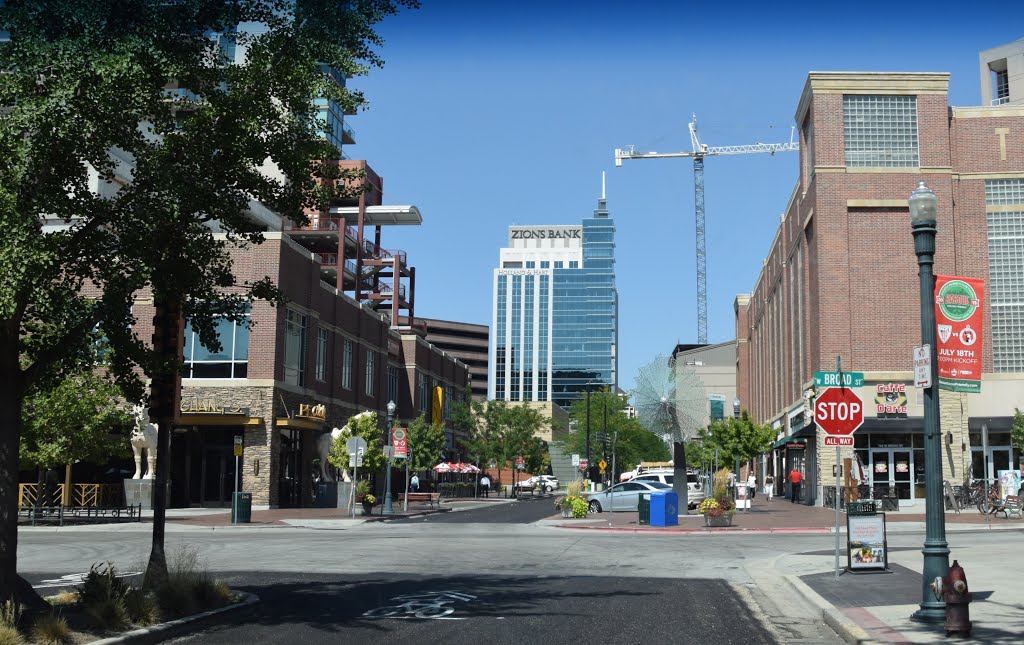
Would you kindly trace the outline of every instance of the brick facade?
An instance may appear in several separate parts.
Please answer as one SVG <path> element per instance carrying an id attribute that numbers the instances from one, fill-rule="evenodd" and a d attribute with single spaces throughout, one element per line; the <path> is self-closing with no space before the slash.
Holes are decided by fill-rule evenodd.
<path id="1" fill-rule="evenodd" d="M 735 299 L 737 339 L 737 392 L 742 404 L 758 422 L 772 423 L 781 438 L 798 431 L 809 439 L 808 451 L 788 451 L 789 463 L 804 467 L 812 488 L 830 482 L 835 450 L 823 446 L 821 432 L 813 433 L 804 410 L 804 393 L 813 383 L 814 371 L 835 370 L 836 356 L 842 356 L 844 370 L 865 372 L 866 385 L 861 393 L 876 431 L 906 433 L 920 425 L 921 405 L 912 386 L 911 349 L 921 343 L 919 283 L 906 199 L 922 179 L 938 197 L 935 273 L 979 277 L 988 282 L 989 261 L 985 193 L 985 179 L 1024 177 L 1024 109 L 1013 107 L 952 108 L 947 104 L 948 73 L 816 73 L 809 75 L 795 117 L 801 136 L 800 177 L 751 293 Z M 844 152 L 844 95 L 916 96 L 919 165 L 915 167 L 847 167 Z M 990 396 L 942 394 L 942 428 L 956 448 L 943 465 L 947 479 L 958 484 L 971 457 L 971 418 L 1008 418 L 1014 405 L 1023 405 L 1024 374 L 994 376 L 991 336 L 983 334 L 983 389 L 1013 394 L 1000 403 Z M 876 415 L 871 401 L 878 383 L 909 383 L 907 413 L 903 419 Z M 991 330 L 991 311 L 986 297 L 984 327 Z"/>

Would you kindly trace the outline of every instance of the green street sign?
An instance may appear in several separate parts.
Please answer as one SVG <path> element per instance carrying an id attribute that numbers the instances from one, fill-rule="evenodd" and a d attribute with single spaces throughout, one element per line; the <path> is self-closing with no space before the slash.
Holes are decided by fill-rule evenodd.
<path id="1" fill-rule="evenodd" d="M 814 378 L 814 383 L 815 387 L 837 387 L 841 386 L 848 387 L 860 387 L 864 385 L 864 377 L 863 373 L 855 372 L 844 372 L 840 373 L 832 372 L 816 372 Z"/>

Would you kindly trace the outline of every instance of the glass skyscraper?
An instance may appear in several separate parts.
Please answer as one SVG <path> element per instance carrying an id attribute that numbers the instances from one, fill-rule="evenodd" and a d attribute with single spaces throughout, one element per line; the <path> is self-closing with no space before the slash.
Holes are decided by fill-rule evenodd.
<path id="1" fill-rule="evenodd" d="M 617 384 L 617 295 L 614 272 L 614 224 L 602 198 L 593 214 L 577 226 L 515 226 L 509 228 L 509 246 L 500 250 L 500 266 L 495 270 L 488 392 L 489 398 L 508 401 L 551 401 L 566 408 L 587 389 L 615 388 Z"/>

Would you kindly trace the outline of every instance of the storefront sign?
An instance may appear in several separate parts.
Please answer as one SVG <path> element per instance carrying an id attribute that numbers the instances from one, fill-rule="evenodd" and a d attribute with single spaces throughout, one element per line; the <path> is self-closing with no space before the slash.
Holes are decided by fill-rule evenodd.
<path id="1" fill-rule="evenodd" d="M 907 415 L 907 406 L 906 385 L 898 383 L 882 383 L 876 385 L 876 394 L 874 399 L 877 415 Z"/>
<path id="2" fill-rule="evenodd" d="M 208 399 L 192 398 L 186 399 L 182 398 L 180 405 L 180 414 L 194 414 L 239 415 L 248 416 L 248 409 L 235 405 L 225 405 L 218 401 L 213 399 Z"/>
<path id="3" fill-rule="evenodd" d="M 322 404 L 300 404 L 297 416 L 301 418 L 313 419 L 322 421 L 326 420 L 326 407 Z"/>
<path id="4" fill-rule="evenodd" d="M 981 379 L 984 287 L 982 279 L 962 277 L 936 275 L 935 280 L 935 309 L 937 328 L 937 352 L 939 383 L 940 389 L 961 392 L 980 393 Z"/>
<path id="5" fill-rule="evenodd" d="M 871 515 L 855 515 L 847 514 L 848 555 L 848 567 L 851 571 L 873 569 L 887 569 L 887 550 L 885 518 L 885 514 Z"/>

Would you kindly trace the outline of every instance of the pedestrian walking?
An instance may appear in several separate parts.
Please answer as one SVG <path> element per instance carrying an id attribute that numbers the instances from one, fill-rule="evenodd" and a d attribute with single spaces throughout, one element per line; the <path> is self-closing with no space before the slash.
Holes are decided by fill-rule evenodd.
<path id="1" fill-rule="evenodd" d="M 479 481 L 484 496 L 489 497 L 490 483 L 489 477 L 485 473 Z"/>
<path id="2" fill-rule="evenodd" d="M 417 475 L 413 474 L 410 480 L 410 488 L 413 493 L 418 492 L 419 484 L 419 479 Z"/>
<path id="3" fill-rule="evenodd" d="M 797 503 L 800 498 L 800 492 L 802 479 L 802 475 L 795 466 L 788 476 L 788 479 L 791 485 L 791 503 Z"/>
<path id="4" fill-rule="evenodd" d="M 747 486 L 750 496 L 751 502 L 755 499 L 756 495 L 756 478 L 752 470 L 747 479 Z"/>
<path id="5" fill-rule="evenodd" d="M 764 484 L 764 492 L 769 502 L 773 499 L 774 489 L 774 477 L 770 473 L 765 477 Z"/>

